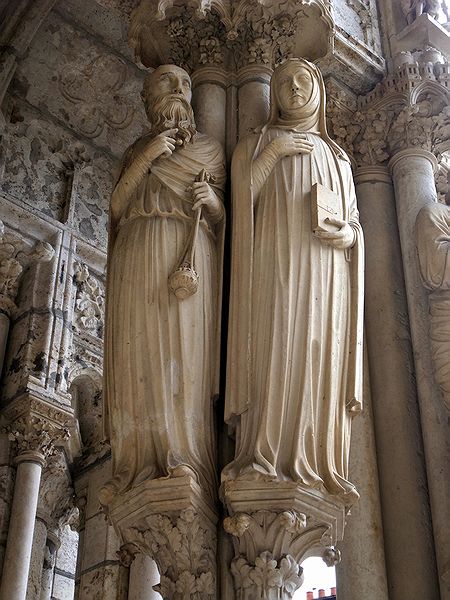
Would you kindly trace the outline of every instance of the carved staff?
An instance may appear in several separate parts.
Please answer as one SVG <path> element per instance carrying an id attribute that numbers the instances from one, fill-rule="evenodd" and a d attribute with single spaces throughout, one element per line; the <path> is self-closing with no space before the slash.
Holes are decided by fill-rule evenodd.
<path id="1" fill-rule="evenodd" d="M 202 210 L 200 206 L 196 213 L 194 224 L 188 239 L 186 247 L 184 251 L 178 267 L 173 271 L 169 278 L 169 287 L 178 299 L 182 300 L 191 296 L 196 293 L 198 289 L 199 277 L 195 269 L 195 249 L 197 240 Z M 214 176 L 209 173 L 203 168 L 194 180 L 197 182 L 214 182 Z"/>

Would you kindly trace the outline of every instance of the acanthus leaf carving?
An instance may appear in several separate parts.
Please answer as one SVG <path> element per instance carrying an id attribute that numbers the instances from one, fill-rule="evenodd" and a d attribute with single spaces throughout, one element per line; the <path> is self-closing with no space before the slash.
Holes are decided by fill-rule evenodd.
<path id="1" fill-rule="evenodd" d="M 168 600 L 205 600 L 209 598 L 215 598 L 216 591 L 215 558 L 216 539 L 214 530 L 205 526 L 204 519 L 192 508 L 187 508 L 175 515 L 157 514 L 146 517 L 143 523 L 136 528 L 132 528 L 127 535 L 141 551 L 153 557 L 157 563 L 161 574 L 161 582 L 153 588 Z"/>
<path id="2" fill-rule="evenodd" d="M 11 441 L 16 443 L 17 453 L 18 457 L 23 454 L 35 453 L 46 459 L 56 455 L 59 451 L 59 446 L 63 445 L 70 437 L 69 429 L 64 427 L 58 427 L 38 417 L 33 417 L 29 418 L 21 417 L 5 428 Z"/>
<path id="3" fill-rule="evenodd" d="M 295 592 L 301 585 L 303 581 L 303 570 L 291 555 L 286 555 L 280 561 L 275 560 L 269 551 L 265 551 L 255 558 L 254 564 L 250 564 L 242 555 L 232 560 L 231 569 L 239 597 L 243 600 L 250 600 L 255 597 L 264 598 L 268 600 L 277 600 L 281 597 L 286 599 L 292 598 Z"/>

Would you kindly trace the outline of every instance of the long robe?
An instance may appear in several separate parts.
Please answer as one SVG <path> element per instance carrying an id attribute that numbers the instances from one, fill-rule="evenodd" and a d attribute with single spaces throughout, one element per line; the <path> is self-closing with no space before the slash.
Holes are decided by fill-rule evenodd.
<path id="1" fill-rule="evenodd" d="M 287 132 L 285 128 L 265 127 L 259 135 L 253 135 L 241 142 L 236 149 L 232 165 L 233 206 L 232 276 L 227 378 L 226 420 L 237 425 L 236 459 L 222 472 L 225 480 L 239 477 L 260 476 L 297 482 L 344 497 L 349 504 L 358 496 L 348 478 L 348 463 L 351 417 L 360 409 L 362 401 L 362 329 L 363 241 L 350 166 L 318 134 L 307 133 L 305 137 L 315 145 L 311 154 L 286 157 L 277 162 L 257 198 L 253 197 L 252 162 L 272 139 Z M 355 233 L 356 242 L 350 250 L 333 249 L 313 235 L 311 224 L 311 187 L 317 182 L 338 193 L 342 203 L 342 218 L 349 222 Z"/>
<path id="2" fill-rule="evenodd" d="M 215 479 L 212 413 L 212 396 L 218 392 L 218 342 L 220 315 L 221 257 L 224 225 L 212 223 L 204 210 L 200 224 L 195 256 L 195 265 L 199 278 L 199 289 L 193 296 L 179 301 L 169 289 L 168 277 L 178 265 L 193 225 L 192 193 L 189 189 L 203 167 L 215 177 L 214 191 L 222 198 L 225 175 L 223 152 L 218 142 L 198 133 L 194 142 L 174 152 L 171 157 L 157 159 L 127 203 L 126 207 L 111 225 L 108 271 L 105 352 L 105 386 L 106 424 L 111 442 L 115 487 L 123 491 L 136 480 L 170 476 L 176 467 L 187 466 L 195 472 L 201 485 L 214 495 Z M 140 147 L 139 141 L 126 159 L 131 160 Z"/>
<path id="3" fill-rule="evenodd" d="M 441 389 L 446 406 L 450 409 L 450 363 L 448 358 L 450 351 L 450 207 L 439 203 L 432 203 L 424 206 L 419 213 L 416 222 L 416 233 L 418 254 L 420 270 L 424 285 L 430 292 L 429 296 L 430 328 L 430 344 L 435 373 L 435 378 Z"/>

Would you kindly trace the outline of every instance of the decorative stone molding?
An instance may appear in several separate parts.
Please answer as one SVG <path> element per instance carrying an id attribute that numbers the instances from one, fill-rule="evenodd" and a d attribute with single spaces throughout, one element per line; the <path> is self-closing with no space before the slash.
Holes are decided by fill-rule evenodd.
<path id="1" fill-rule="evenodd" d="M 127 67 L 124 61 L 115 56 L 105 54 L 96 57 L 86 65 L 74 67 L 70 64 L 63 67 L 59 80 L 59 88 L 62 94 L 68 101 L 77 106 L 77 128 L 85 137 L 94 138 L 99 136 L 107 125 L 113 129 L 126 129 L 132 121 L 135 113 L 128 100 L 127 92 L 124 88 L 127 76 Z M 113 95 L 114 103 L 109 102 Z"/>
<path id="2" fill-rule="evenodd" d="M 97 277 L 91 273 L 87 265 L 79 262 L 75 264 L 74 275 L 74 282 L 77 288 L 74 312 L 74 320 L 73 327 L 76 332 L 80 334 L 87 334 L 92 335 L 101 339 L 103 336 L 104 312 L 105 294 L 104 283 Z"/>
<path id="3" fill-rule="evenodd" d="M 339 97 L 332 93 L 328 114 L 331 132 L 337 141 L 347 152 L 356 166 L 386 165 L 394 154 L 406 148 L 419 147 L 434 153 L 440 160 L 450 149 L 450 110 L 449 106 L 450 94 L 448 86 L 449 82 L 450 65 L 444 62 L 439 52 L 427 50 L 413 54 L 404 52 L 393 76 L 389 75 L 366 96 L 358 98 L 357 109 L 342 104 Z"/>
<path id="4" fill-rule="evenodd" d="M 129 562 L 137 552 L 151 556 L 157 563 L 161 576 L 160 584 L 154 587 L 165 600 L 198 600 L 217 599 L 216 568 L 216 529 L 217 517 L 209 501 L 200 488 L 189 476 L 147 481 L 116 497 L 108 508 L 109 517 L 122 539 L 125 561 Z"/>
<path id="5" fill-rule="evenodd" d="M 243 600 L 260 599 L 290 599 L 303 582 L 303 573 L 299 563 L 309 555 L 321 555 L 326 563 L 336 564 L 340 555 L 332 546 L 343 537 L 346 508 L 338 500 L 294 483 L 283 482 L 245 481 L 227 481 L 222 488 L 224 500 L 230 514 L 223 522 L 225 531 L 232 536 L 235 553 L 231 566 L 238 598 Z"/>
<path id="6" fill-rule="evenodd" d="M 279 60 L 293 55 L 304 56 L 315 59 L 325 55 L 332 47 L 333 23 L 328 0 L 288 1 L 277 0 L 263 1 L 239 0 L 235 2 L 224 0 L 196 0 L 188 5 L 180 0 L 153 0 L 141 2 L 132 16 L 129 35 L 130 44 L 135 50 L 136 58 L 147 66 L 157 66 L 162 62 L 174 62 L 192 71 L 203 65 L 224 65 L 231 70 L 254 63 L 273 67 Z"/>
<path id="7" fill-rule="evenodd" d="M 29 243 L 25 238 L 14 232 L 6 231 L 3 222 L 0 221 L 0 311 L 10 317 L 17 308 L 15 302 L 22 274 L 27 267 L 36 262 L 48 262 L 54 257 L 54 250 L 52 246 L 46 242 L 39 241 L 32 248 Z"/>

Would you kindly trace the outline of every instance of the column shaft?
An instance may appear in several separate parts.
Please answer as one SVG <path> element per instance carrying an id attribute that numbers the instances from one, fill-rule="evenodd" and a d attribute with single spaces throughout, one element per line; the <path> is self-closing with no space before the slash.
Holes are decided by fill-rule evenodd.
<path id="1" fill-rule="evenodd" d="M 153 590 L 153 586 L 159 582 L 159 573 L 155 562 L 148 556 L 141 554 L 137 554 L 130 567 L 128 600 L 161 600 L 161 595 Z"/>
<path id="2" fill-rule="evenodd" d="M 26 594 L 36 514 L 43 460 L 39 460 L 39 456 L 36 452 L 37 458 L 32 459 L 19 456 L 12 506 L 0 593 L 0 600 L 25 600 Z"/>
<path id="3" fill-rule="evenodd" d="M 441 594 L 441 600 L 450 599 L 450 549 L 446 533 L 450 517 L 450 496 L 448 492 L 448 483 L 450 479 L 450 458 L 448 454 L 448 417 L 439 391 L 432 376 L 433 370 L 429 347 L 429 331 L 427 295 L 420 279 L 415 238 L 415 222 L 419 211 L 425 205 L 436 201 L 436 191 L 434 179 L 434 170 L 437 165 L 435 157 L 430 152 L 420 149 L 407 149 L 396 154 L 390 161 L 395 189 L 396 204 L 410 319 L 423 439 L 432 514 L 434 538 Z M 429 547 L 423 547 L 422 556 L 431 556 Z M 439 590 L 436 582 L 433 589 Z"/>
<path id="4" fill-rule="evenodd" d="M 387 169 L 378 167 L 358 169 L 356 175 L 357 193 L 361 222 L 364 228 L 366 247 L 366 282 L 365 309 L 366 341 L 368 353 L 380 486 L 386 562 L 390 600 L 402 600 L 409 596 L 426 597 L 437 586 L 434 578 L 433 553 L 430 529 L 430 518 L 426 488 L 426 474 L 422 456 L 419 414 L 413 375 L 414 369 L 409 335 L 407 306 L 392 182 Z M 415 565 L 413 572 L 410 565 Z"/>
<path id="5" fill-rule="evenodd" d="M 9 328 L 10 321 L 8 316 L 4 313 L 0 313 L 0 380 L 1 378 L 7 342 L 8 338 Z"/>
<path id="6" fill-rule="evenodd" d="M 242 68 L 239 72 L 238 77 L 238 102 L 239 108 L 238 115 L 238 133 L 240 140 L 244 137 L 253 129 L 264 124 L 268 120 L 270 99 L 270 82 L 271 70 L 261 65 L 253 65 Z"/>
<path id="7" fill-rule="evenodd" d="M 371 393 L 370 395 L 368 364 L 365 360 L 365 383 L 363 412 L 353 420 L 349 471 L 349 478 L 355 485 L 361 496 L 360 500 L 351 510 L 346 527 L 343 541 L 339 545 L 342 556 L 341 563 L 336 566 L 337 584 L 340 598 L 352 600 L 359 597 L 380 600 L 389 600 L 387 582 L 383 540 L 383 530 L 381 514 L 379 486 L 374 434 Z"/>
<path id="8" fill-rule="evenodd" d="M 192 76 L 193 90 L 193 95 L 192 104 L 194 111 L 197 126 L 200 131 L 218 140 L 225 149 L 226 137 L 226 106 L 227 98 L 225 73 L 220 69 L 204 67 L 196 71 Z"/>

